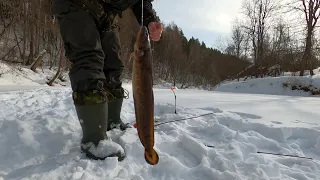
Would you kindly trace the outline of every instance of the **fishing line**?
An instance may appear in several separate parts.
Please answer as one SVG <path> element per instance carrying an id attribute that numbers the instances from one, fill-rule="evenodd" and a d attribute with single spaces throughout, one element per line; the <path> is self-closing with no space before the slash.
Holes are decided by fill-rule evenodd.
<path id="1" fill-rule="evenodd" d="M 191 119 L 195 119 L 195 118 L 211 115 L 215 113 L 206 113 L 208 114 L 204 114 L 197 116 L 186 118 L 174 120 L 160 123 L 155 124 L 154 127 L 159 126 L 165 124 L 176 122 L 183 121 Z M 133 128 L 136 128 L 136 123 L 134 122 L 129 123 L 127 124 L 131 124 L 135 127 Z"/>
<path id="2" fill-rule="evenodd" d="M 259 151 L 256 153 L 261 154 L 266 154 L 280 156 L 294 157 L 299 158 L 308 159 L 313 160 L 313 159 L 308 157 L 304 157 L 293 155 L 289 155 L 277 153 L 272 153 Z"/>
<path id="3" fill-rule="evenodd" d="M 197 116 L 186 118 L 174 120 L 160 123 L 155 124 L 155 127 L 160 125 L 176 122 L 183 121 L 191 119 L 195 119 L 195 118 L 211 115 L 215 113 L 206 113 L 208 114 L 204 114 Z"/>
<path id="4" fill-rule="evenodd" d="M 145 0 L 141 0 L 142 2 L 141 9 L 142 7 L 141 16 L 141 24 L 143 27 L 143 17 L 144 9 L 144 5 L 143 1 Z"/>
<path id="5" fill-rule="evenodd" d="M 297 158 L 306 159 L 313 160 L 313 158 L 300 156 L 292 155 L 290 155 L 277 153 L 266 152 L 258 151 L 255 153 L 260 154 L 265 154 L 279 156 L 289 157 L 293 157 Z M 217 146 L 207 145 L 205 143 L 205 146 L 210 148 L 214 148 Z"/>

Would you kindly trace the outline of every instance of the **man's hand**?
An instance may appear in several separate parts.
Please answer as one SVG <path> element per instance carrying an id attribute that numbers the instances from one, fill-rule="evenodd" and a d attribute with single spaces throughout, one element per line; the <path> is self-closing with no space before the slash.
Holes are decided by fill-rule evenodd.
<path id="1" fill-rule="evenodd" d="M 159 41 L 161 37 L 163 29 L 163 27 L 161 23 L 156 22 L 153 22 L 149 23 L 148 27 L 150 35 L 151 40 L 155 41 Z"/>

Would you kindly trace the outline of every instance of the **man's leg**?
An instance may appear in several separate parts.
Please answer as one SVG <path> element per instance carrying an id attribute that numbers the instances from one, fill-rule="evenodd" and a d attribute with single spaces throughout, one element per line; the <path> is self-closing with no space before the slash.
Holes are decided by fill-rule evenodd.
<path id="1" fill-rule="evenodd" d="M 104 65 L 104 73 L 106 78 L 106 82 L 105 86 L 108 90 L 109 94 L 108 113 L 109 118 L 108 119 L 108 131 L 116 127 L 120 127 L 121 130 L 124 130 L 130 126 L 123 123 L 120 117 L 123 100 L 125 98 L 128 96 L 127 92 L 122 87 L 121 77 L 124 67 L 120 57 L 120 53 L 121 47 L 120 42 L 119 35 L 116 29 L 113 30 L 102 32 L 102 47 L 105 54 Z"/>
<path id="2" fill-rule="evenodd" d="M 73 7 L 70 12 L 59 16 L 60 30 L 65 45 L 66 55 L 72 63 L 72 66 L 69 74 L 73 93 L 73 98 L 77 115 L 79 119 L 83 134 L 81 142 L 81 150 L 86 153 L 87 156 L 93 159 L 105 159 L 106 157 L 117 156 L 120 161 L 124 158 L 124 151 L 121 146 L 107 139 L 107 133 L 106 135 L 108 114 L 107 93 L 104 88 L 105 78 L 103 70 L 104 62 L 104 53 L 101 44 L 99 31 L 97 30 L 95 22 L 91 15 L 81 9 Z"/>

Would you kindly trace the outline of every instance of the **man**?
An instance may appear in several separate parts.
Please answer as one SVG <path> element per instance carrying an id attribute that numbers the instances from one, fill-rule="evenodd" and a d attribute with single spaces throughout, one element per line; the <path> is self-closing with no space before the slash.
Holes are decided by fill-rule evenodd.
<path id="1" fill-rule="evenodd" d="M 71 84 L 73 101 L 82 130 L 83 134 L 81 141 L 81 150 L 90 158 L 97 160 L 102 160 L 108 157 L 118 157 L 119 161 L 123 160 L 125 156 L 123 148 L 118 144 L 107 138 L 107 131 L 119 126 L 122 131 L 129 127 L 121 121 L 120 114 L 123 100 L 126 96 L 120 78 L 123 69 L 123 65 L 120 59 L 120 43 L 115 18 L 117 15 L 121 16 L 121 12 L 131 7 L 136 17 L 137 21 L 141 24 L 142 3 L 141 0 L 52 0 L 52 10 L 59 23 L 61 35 L 63 39 L 66 56 L 72 63 L 72 67 L 69 73 Z M 162 33 L 162 26 L 159 21 L 152 8 L 151 0 L 143 0 L 143 25 L 147 26 L 149 30 L 151 40 L 155 41 L 159 41 Z"/>

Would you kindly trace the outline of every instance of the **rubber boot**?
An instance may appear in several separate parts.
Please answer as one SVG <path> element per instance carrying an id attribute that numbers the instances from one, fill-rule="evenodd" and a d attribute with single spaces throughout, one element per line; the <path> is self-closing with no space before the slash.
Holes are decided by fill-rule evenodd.
<path id="1" fill-rule="evenodd" d="M 81 142 L 81 150 L 90 158 L 96 160 L 103 160 L 109 157 L 118 157 L 119 162 L 125 158 L 125 154 L 123 148 L 118 144 L 107 138 L 107 132 L 108 106 L 107 102 L 104 103 L 100 104 L 79 105 L 75 105 L 76 110 L 80 123 L 82 129 L 83 135 Z"/>
<path id="2" fill-rule="evenodd" d="M 114 129 L 114 128 L 118 128 L 123 131 L 127 129 L 128 128 L 130 128 L 129 124 L 124 124 L 120 117 L 121 113 L 121 110 L 123 102 L 123 98 L 118 98 L 113 100 L 108 103 L 108 127 L 107 129 L 108 131 Z"/>
<path id="3" fill-rule="evenodd" d="M 121 110 L 124 98 L 128 99 L 129 97 L 129 92 L 121 87 L 119 88 L 107 88 L 108 90 L 108 101 L 109 99 L 108 106 L 108 113 L 109 111 L 108 118 L 108 125 L 107 129 L 108 131 L 113 129 L 116 128 L 117 128 L 123 131 L 130 127 L 129 124 L 125 124 L 121 119 Z"/>

